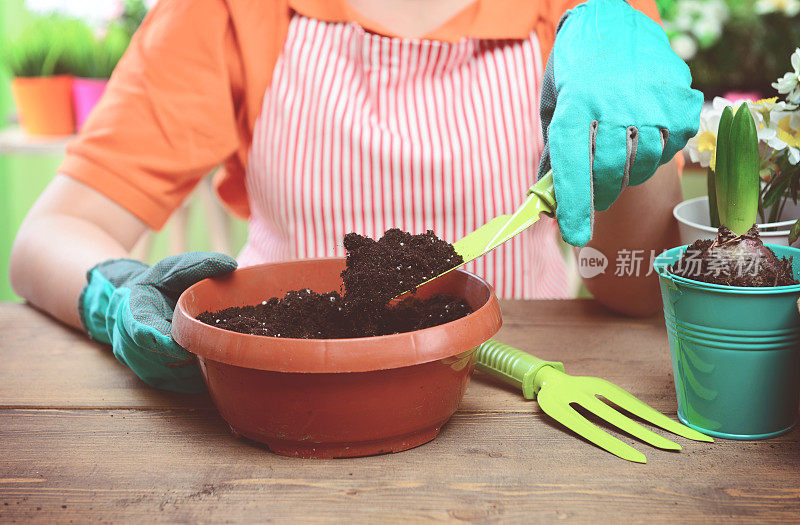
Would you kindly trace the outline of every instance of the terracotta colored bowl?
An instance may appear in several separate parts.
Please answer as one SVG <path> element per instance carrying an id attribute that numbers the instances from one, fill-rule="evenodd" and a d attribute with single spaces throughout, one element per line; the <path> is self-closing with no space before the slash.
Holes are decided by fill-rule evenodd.
<path id="1" fill-rule="evenodd" d="M 177 301 L 171 334 L 178 343 L 198 357 L 208 389 L 220 413 L 234 433 L 266 444 L 273 451 L 282 455 L 323 458 L 359 456 L 402 451 L 432 440 L 456 409 L 466 389 L 474 367 L 476 346 L 493 336 L 501 326 L 500 308 L 492 289 L 485 281 L 464 271 L 455 271 L 419 289 L 420 298 L 443 292 L 466 300 L 475 312 L 456 321 L 423 330 L 386 336 L 351 339 L 307 340 L 248 335 L 222 330 L 194 319 L 201 312 L 254 304 L 294 289 L 308 288 L 321 292 L 340 289 L 344 259 L 334 258 L 281 262 L 240 269 L 225 277 L 204 280 L 187 289 Z"/>

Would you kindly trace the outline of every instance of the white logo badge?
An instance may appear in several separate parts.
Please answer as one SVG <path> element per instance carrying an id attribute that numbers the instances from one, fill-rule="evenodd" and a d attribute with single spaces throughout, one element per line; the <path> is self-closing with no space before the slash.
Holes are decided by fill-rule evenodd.
<path id="1" fill-rule="evenodd" d="M 578 265 L 578 271 L 582 278 L 592 278 L 600 274 L 604 273 L 608 265 L 608 259 L 603 253 L 598 250 L 591 247 L 584 247 L 579 250 L 577 259 Z"/>

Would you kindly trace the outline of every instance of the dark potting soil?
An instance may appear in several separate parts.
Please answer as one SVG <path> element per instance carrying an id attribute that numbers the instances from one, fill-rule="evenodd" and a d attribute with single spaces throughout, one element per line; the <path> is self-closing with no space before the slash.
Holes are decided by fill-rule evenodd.
<path id="1" fill-rule="evenodd" d="M 669 271 L 676 275 L 708 283 L 744 287 L 771 287 L 798 284 L 792 273 L 792 258 L 778 258 L 772 250 L 763 244 L 755 226 L 742 236 L 737 236 L 727 228 L 721 225 L 714 240 L 699 240 L 689 246 L 683 256 L 676 263 L 669 267 Z"/>
<path id="2" fill-rule="evenodd" d="M 386 231 L 378 241 L 355 233 L 345 235 L 343 244 L 347 252 L 346 267 L 341 275 L 345 292 L 343 297 L 345 310 L 355 324 L 374 325 L 384 313 L 385 305 L 393 298 L 455 266 L 463 264 L 463 258 L 457 253 L 452 245 L 440 239 L 430 230 L 423 234 L 414 235 L 395 228 Z M 371 332 L 378 327 L 365 326 L 366 330 Z"/>
<path id="3" fill-rule="evenodd" d="M 197 319 L 210 325 L 236 332 L 277 337 L 300 338 L 348 338 L 373 336 L 412 331 L 439 325 L 467 316 L 472 310 L 463 300 L 440 294 L 424 299 L 412 296 L 394 305 L 389 305 L 391 299 L 450 268 L 462 264 L 463 260 L 449 243 L 439 239 L 430 231 L 417 236 L 396 229 L 390 229 L 378 241 L 353 233 L 345 235 L 344 244 L 347 251 L 346 269 L 342 272 L 344 295 L 338 292 L 318 293 L 308 289 L 291 291 L 282 298 L 272 298 L 257 305 L 227 308 L 218 312 L 203 312 Z"/>

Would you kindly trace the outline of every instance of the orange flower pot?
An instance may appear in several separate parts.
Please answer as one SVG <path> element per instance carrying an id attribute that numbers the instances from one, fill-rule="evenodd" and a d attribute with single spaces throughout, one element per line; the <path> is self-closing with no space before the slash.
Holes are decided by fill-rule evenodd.
<path id="1" fill-rule="evenodd" d="M 476 347 L 494 335 L 501 327 L 500 306 L 491 288 L 485 281 L 464 271 L 454 271 L 420 288 L 418 294 L 423 298 L 439 292 L 466 299 L 474 313 L 455 321 L 423 330 L 385 336 L 348 339 L 292 339 L 250 335 L 223 330 L 194 319 L 200 312 L 254 304 L 294 289 L 310 288 L 320 292 L 340 289 L 344 259 L 336 258 L 281 262 L 240 269 L 224 277 L 204 280 L 187 289 L 179 298 L 173 317 L 172 335 L 179 344 L 197 356 L 212 399 L 234 433 L 266 444 L 272 451 L 282 455 L 315 458 L 351 457 L 402 451 L 432 440 L 456 410 L 475 367 Z"/>
<path id="2" fill-rule="evenodd" d="M 18 77 L 13 79 L 11 83 L 12 95 L 17 109 L 21 127 L 27 133 L 31 135 L 48 135 L 63 136 L 73 134 L 75 129 L 72 100 L 72 85 L 73 77 L 68 75 L 45 77 Z"/>

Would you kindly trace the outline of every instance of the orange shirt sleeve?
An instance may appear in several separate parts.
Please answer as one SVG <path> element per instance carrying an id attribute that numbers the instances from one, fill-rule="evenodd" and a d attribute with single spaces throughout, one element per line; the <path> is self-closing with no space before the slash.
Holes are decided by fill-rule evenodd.
<path id="1" fill-rule="evenodd" d="M 540 22 L 537 32 L 537 36 L 539 36 L 542 55 L 546 62 L 555 39 L 555 30 L 560 20 L 564 13 L 587 0 L 551 0 L 549 3 L 549 11 L 546 11 L 544 17 L 540 18 Z M 661 20 L 654 0 L 628 0 L 628 4 L 641 11 L 652 19 L 660 24 Z"/>
<path id="2" fill-rule="evenodd" d="M 241 141 L 236 109 L 243 92 L 235 42 L 227 5 L 220 0 L 160 0 L 147 17 L 113 75 L 103 96 L 79 135 L 67 146 L 67 156 L 58 170 L 96 189 L 124 207 L 153 228 L 160 228 L 188 195 L 200 179 L 221 163 L 235 156 Z"/>

